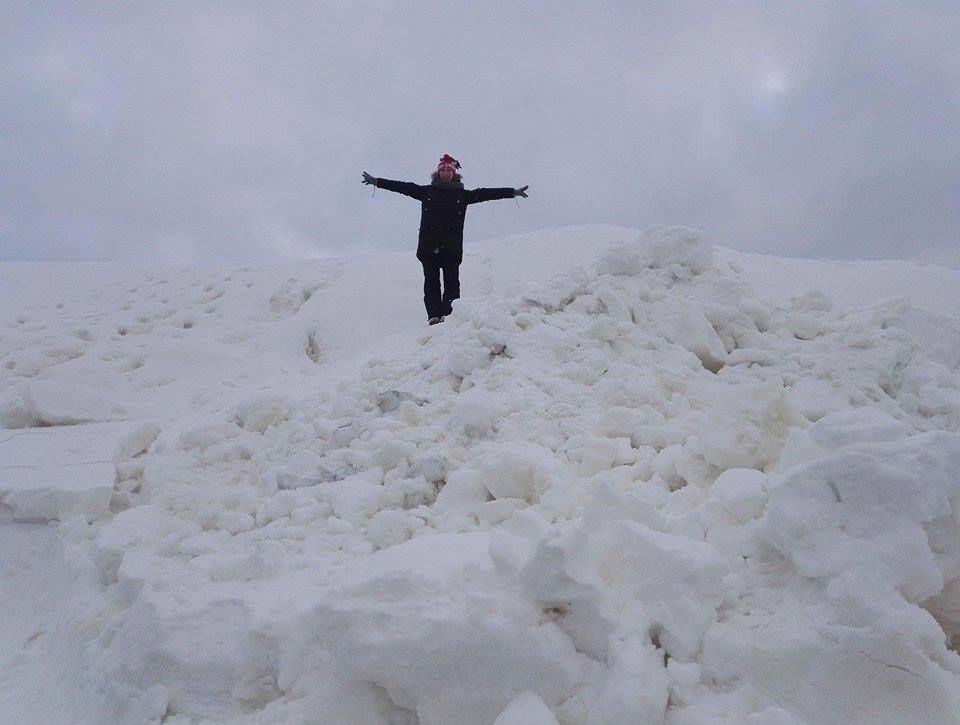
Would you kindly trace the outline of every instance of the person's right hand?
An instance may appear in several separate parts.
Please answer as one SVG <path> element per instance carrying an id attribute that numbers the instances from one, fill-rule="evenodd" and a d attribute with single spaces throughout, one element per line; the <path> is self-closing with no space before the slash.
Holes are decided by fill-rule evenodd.
<path id="1" fill-rule="evenodd" d="M 372 184 L 376 185 L 377 179 L 366 172 L 364 170 L 362 173 L 362 184 Z"/>

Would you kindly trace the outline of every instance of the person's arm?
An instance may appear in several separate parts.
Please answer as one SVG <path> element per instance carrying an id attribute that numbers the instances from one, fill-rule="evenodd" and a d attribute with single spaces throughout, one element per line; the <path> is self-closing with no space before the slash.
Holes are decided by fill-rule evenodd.
<path id="1" fill-rule="evenodd" d="M 505 187 L 499 188 L 482 188 L 466 191 L 466 200 L 468 204 L 479 203 L 491 200 L 514 198 L 516 196 L 528 197 L 526 192 L 528 185 L 517 189 Z"/>
<path id="2" fill-rule="evenodd" d="M 362 184 L 372 184 L 377 187 L 405 195 L 422 201 L 424 187 L 411 182 L 398 181 L 373 177 L 366 172 L 363 172 Z"/>

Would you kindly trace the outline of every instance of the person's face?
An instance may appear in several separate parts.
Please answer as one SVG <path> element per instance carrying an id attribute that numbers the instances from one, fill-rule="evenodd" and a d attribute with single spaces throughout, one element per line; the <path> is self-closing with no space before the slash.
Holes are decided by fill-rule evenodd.
<path id="1" fill-rule="evenodd" d="M 452 180 L 454 176 L 454 171 L 448 167 L 444 167 L 438 170 L 438 174 L 440 179 L 446 182 L 448 182 Z"/>

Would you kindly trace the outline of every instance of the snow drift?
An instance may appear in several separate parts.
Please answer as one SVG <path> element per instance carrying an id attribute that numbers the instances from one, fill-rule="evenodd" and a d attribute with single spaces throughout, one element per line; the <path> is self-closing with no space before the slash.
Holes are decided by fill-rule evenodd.
<path id="1" fill-rule="evenodd" d="M 512 284 L 460 302 L 453 317 L 328 386 L 241 390 L 192 420 L 169 422 L 112 502 L 112 514 L 95 521 L 65 517 L 59 527 L 81 575 L 98 582 L 100 601 L 76 616 L 87 624 L 79 644 L 88 694 L 118 721 L 469 723 L 946 722 L 960 716 L 960 319 L 895 298 L 860 307 L 838 307 L 822 292 L 807 291 L 781 302 L 759 295 L 733 254 L 719 253 L 692 229 L 657 226 L 593 248 L 594 260 L 531 286 Z M 37 394 L 23 392 L 6 408 L 9 421 L 46 419 Z M 298 293 L 271 296 L 274 318 L 300 314 L 315 301 Z"/>

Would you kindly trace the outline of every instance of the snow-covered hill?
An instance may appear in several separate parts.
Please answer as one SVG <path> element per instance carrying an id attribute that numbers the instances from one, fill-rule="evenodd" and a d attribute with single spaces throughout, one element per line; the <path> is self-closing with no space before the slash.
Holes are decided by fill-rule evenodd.
<path id="1" fill-rule="evenodd" d="M 638 230 L 592 226 L 553 230 L 468 246 L 462 275 L 465 298 L 441 327 L 425 328 L 418 265 L 410 253 L 203 271 L 100 265 L 6 264 L 0 267 L 0 302 L 8 312 L 0 343 L 0 496 L 11 519 L 58 519 L 62 554 L 46 525 L 3 522 L 0 642 L 0 721 L 22 720 L 462 723 L 749 722 L 945 722 L 960 716 L 960 346 L 960 272 L 902 262 L 839 262 L 792 260 L 711 248 L 700 235 L 676 226 Z"/>

